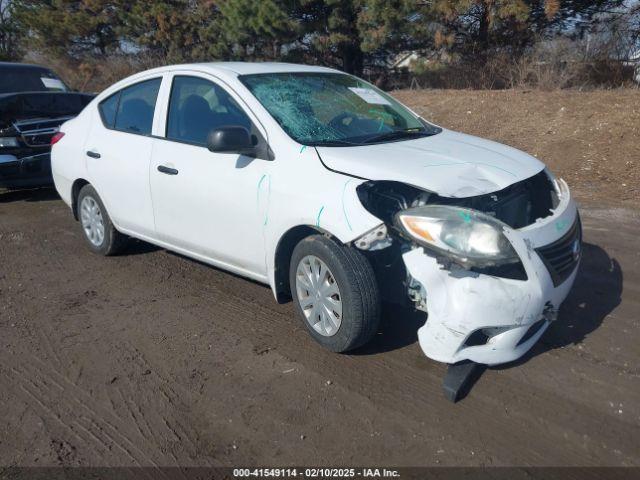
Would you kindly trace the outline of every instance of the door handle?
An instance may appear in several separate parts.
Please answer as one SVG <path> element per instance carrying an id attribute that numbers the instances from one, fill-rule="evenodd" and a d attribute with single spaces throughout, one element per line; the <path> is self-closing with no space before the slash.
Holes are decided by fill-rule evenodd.
<path id="1" fill-rule="evenodd" d="M 93 151 L 92 152 L 91 150 L 86 152 L 86 155 L 92 158 L 98 159 L 102 157 L 101 156 L 100 153 Z"/>
<path id="2" fill-rule="evenodd" d="M 163 165 L 159 165 L 157 168 L 158 171 L 165 174 L 170 175 L 176 175 L 180 172 L 178 170 L 173 168 L 167 167 Z"/>

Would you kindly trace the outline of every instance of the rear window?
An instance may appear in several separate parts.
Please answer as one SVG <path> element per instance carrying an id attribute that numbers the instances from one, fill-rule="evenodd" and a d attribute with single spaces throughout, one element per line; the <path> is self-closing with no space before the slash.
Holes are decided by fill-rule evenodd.
<path id="1" fill-rule="evenodd" d="M 16 65 L 0 65 L 0 94 L 7 93 L 34 92 L 67 92 L 68 88 L 57 76 L 47 69 L 38 67 L 31 67 Z"/>
<path id="2" fill-rule="evenodd" d="M 126 132 L 144 135 L 151 134 L 155 105 L 162 78 L 157 78 L 135 84 L 112 95 L 99 104 L 99 109 L 102 120 L 106 127 Z"/>

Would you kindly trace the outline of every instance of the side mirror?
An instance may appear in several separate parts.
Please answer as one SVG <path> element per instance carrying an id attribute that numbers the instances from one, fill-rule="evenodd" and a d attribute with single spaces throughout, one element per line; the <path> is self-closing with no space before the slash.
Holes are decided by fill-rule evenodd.
<path id="1" fill-rule="evenodd" d="M 210 151 L 218 153 L 235 153 L 252 156 L 256 151 L 256 146 L 253 141 L 250 133 L 246 128 L 239 126 L 227 126 L 215 129 L 210 132 L 207 138 L 207 146 Z"/>

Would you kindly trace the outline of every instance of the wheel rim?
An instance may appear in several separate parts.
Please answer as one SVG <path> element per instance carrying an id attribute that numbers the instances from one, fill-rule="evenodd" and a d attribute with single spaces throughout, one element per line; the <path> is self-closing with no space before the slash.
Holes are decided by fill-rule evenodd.
<path id="1" fill-rule="evenodd" d="M 325 263 L 316 256 L 310 255 L 304 257 L 298 264 L 296 272 L 296 290 L 299 304 L 308 323 L 320 335 L 329 337 L 337 334 L 342 322 L 342 301 L 340 291 L 334 276 Z"/>
<path id="2" fill-rule="evenodd" d="M 81 216 L 81 222 L 85 235 L 92 245 L 99 247 L 101 246 L 104 240 L 104 222 L 101 210 L 96 200 L 90 196 L 86 196 L 82 199 L 80 208 Z"/>

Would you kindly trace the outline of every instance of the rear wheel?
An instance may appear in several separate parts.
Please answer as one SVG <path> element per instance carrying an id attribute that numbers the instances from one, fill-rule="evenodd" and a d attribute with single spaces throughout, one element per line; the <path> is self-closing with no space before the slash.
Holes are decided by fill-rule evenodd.
<path id="1" fill-rule="evenodd" d="M 96 253 L 107 256 L 116 254 L 121 251 L 126 242 L 126 237 L 116 230 L 99 196 L 95 190 L 91 185 L 85 185 L 80 191 L 78 197 L 78 214 L 84 237 L 90 249 Z"/>
<path id="2" fill-rule="evenodd" d="M 373 270 L 367 259 L 359 252 L 353 249 L 339 244 L 321 235 L 313 235 L 302 240 L 293 251 L 290 267 L 290 281 L 292 296 L 299 314 L 305 326 L 315 340 L 328 349 L 337 352 L 349 351 L 366 343 L 377 332 L 380 316 L 380 298 Z"/>

